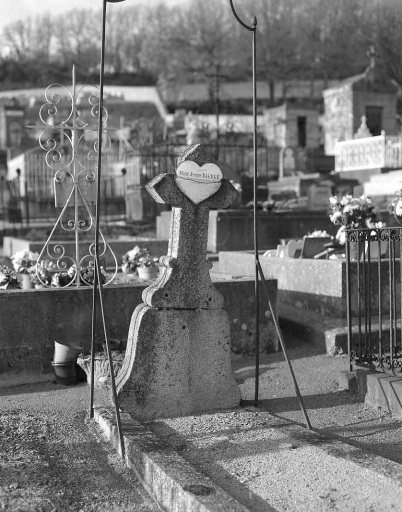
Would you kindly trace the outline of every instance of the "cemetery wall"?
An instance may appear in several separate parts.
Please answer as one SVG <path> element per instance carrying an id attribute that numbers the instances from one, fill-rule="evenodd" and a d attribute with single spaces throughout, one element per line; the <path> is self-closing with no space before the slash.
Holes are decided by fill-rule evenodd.
<path id="1" fill-rule="evenodd" d="M 6 379 L 8 374 L 25 373 L 32 373 L 36 374 L 52 372 L 51 361 L 53 356 L 54 342 L 67 343 L 71 342 L 80 343 L 89 352 L 91 340 L 92 304 L 92 287 L 87 287 L 62 289 L 14 290 L 0 292 L 0 380 Z M 233 352 L 249 354 L 253 352 L 255 337 L 254 304 L 254 280 L 250 279 L 213 282 L 217 289 L 223 294 L 225 302 L 224 308 L 229 315 L 231 334 L 231 347 Z M 126 342 L 132 313 L 138 304 L 142 303 L 141 296 L 146 284 L 108 286 L 103 289 L 107 330 L 109 338 Z M 261 351 L 276 351 L 278 347 L 274 326 L 269 313 L 265 297 L 261 291 L 260 300 L 261 310 L 260 341 Z M 275 311 L 276 305 L 276 281 L 269 281 L 268 285 Z M 102 333 L 101 316 L 98 310 L 96 332 Z M 102 340 L 100 337 L 97 344 L 97 350 L 102 350 Z"/>
<path id="2" fill-rule="evenodd" d="M 278 284 L 278 301 L 302 310 L 306 310 L 329 317 L 346 318 L 347 314 L 347 306 L 346 259 L 324 260 L 320 259 L 284 258 L 268 257 L 260 256 L 260 262 L 266 279 L 276 279 Z M 381 262 L 381 281 L 379 286 L 379 278 L 378 261 L 370 262 L 370 290 L 371 306 L 373 311 L 378 311 L 379 305 L 379 287 L 382 292 L 382 313 L 389 315 L 390 308 L 389 299 L 389 261 L 385 260 Z M 255 272 L 254 254 L 250 252 L 221 252 L 219 256 L 219 263 L 220 271 L 237 277 L 242 276 L 253 276 Z M 358 302 L 356 296 L 357 291 L 356 272 L 356 263 L 351 262 L 351 302 L 353 306 L 352 315 L 358 315 L 357 306 Z M 400 296 L 400 287 L 399 283 L 400 265 L 395 265 L 396 296 Z M 400 311 L 400 304 L 396 304 L 397 310 Z"/>

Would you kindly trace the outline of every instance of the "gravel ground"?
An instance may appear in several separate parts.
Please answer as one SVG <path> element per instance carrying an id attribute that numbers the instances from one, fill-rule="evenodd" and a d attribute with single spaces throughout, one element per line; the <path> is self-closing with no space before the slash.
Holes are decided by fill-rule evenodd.
<path id="1" fill-rule="evenodd" d="M 119 512 L 126 511 L 151 512 L 159 510 L 149 498 L 131 471 L 124 465 L 110 445 L 102 437 L 94 422 L 87 420 L 89 388 L 86 384 L 70 387 L 65 387 L 46 382 L 0 389 L 0 471 L 0 509 L 15 512 L 86 511 Z M 271 463 L 265 468 L 266 459 L 258 459 L 261 455 L 260 441 L 276 444 L 283 453 L 278 460 L 276 469 L 279 477 L 289 470 L 282 466 L 289 451 L 294 452 L 293 442 L 280 435 L 283 420 L 303 424 L 304 420 L 297 401 L 287 365 L 281 353 L 262 355 L 260 370 L 260 393 L 261 407 L 257 410 L 252 406 L 241 408 L 229 417 L 221 413 L 149 423 L 149 426 L 176 446 L 180 454 L 236 496 L 236 492 L 242 484 L 251 487 L 258 484 L 258 479 L 272 467 Z M 328 357 L 323 353 L 287 336 L 290 359 L 314 429 L 402 464 L 402 422 L 393 419 L 386 413 L 365 408 L 361 400 L 350 392 L 338 390 L 338 373 L 347 367 L 347 357 Z M 254 370 L 254 359 L 250 357 L 235 357 L 233 361 L 235 376 L 245 400 L 253 400 L 255 387 Z M 330 488 L 323 490 L 315 510 L 341 510 L 349 509 L 339 507 L 341 502 L 348 503 L 347 495 L 336 495 L 337 504 L 333 506 L 334 494 Z M 313 505 L 308 500 L 301 509 L 300 501 L 292 508 L 295 497 L 290 494 L 287 498 L 282 497 L 274 504 L 280 510 L 308 510 Z M 110 405 L 105 390 L 96 390 L 96 403 Z M 218 472 L 213 457 L 226 459 L 225 471 Z M 240 460 L 253 445 L 244 464 L 240 465 Z M 266 510 L 267 502 L 261 501 L 261 510 Z"/>
<path id="2" fill-rule="evenodd" d="M 89 402 L 89 388 L 85 383 L 72 387 L 62 387 L 49 382 L 35 385 L 19 386 L 1 390 L 0 399 L 0 461 L 0 510 L 16 512 L 50 512 L 89 511 L 116 512 L 130 511 L 141 512 L 155 512 L 159 510 L 140 485 L 132 471 L 128 469 L 108 443 L 103 438 L 95 422 L 87 420 L 87 410 Z M 108 402 L 104 393 L 96 390 L 100 397 L 99 403 Z"/>
<path id="3" fill-rule="evenodd" d="M 260 407 L 246 405 L 235 410 L 148 422 L 147 426 L 177 449 L 181 455 L 251 510 L 265 512 L 274 509 L 281 512 L 320 512 L 325 511 L 356 512 L 399 511 L 402 495 L 400 464 L 402 463 L 402 423 L 382 411 L 367 409 L 357 395 L 338 389 L 339 372 L 348 366 L 347 356 L 331 357 L 287 336 L 291 361 L 313 429 L 326 437 L 312 441 L 308 430 L 293 425 L 305 425 L 287 365 L 282 354 L 263 355 L 260 360 Z M 239 357 L 234 362 L 235 377 L 241 388 L 243 400 L 253 400 L 255 387 L 254 371 L 254 358 Z M 397 463 L 397 465 L 375 458 L 375 454 Z M 385 477 L 381 467 L 390 467 Z M 363 455 L 356 447 L 371 455 Z M 296 341 L 298 346 L 292 346 L 291 341 Z"/>
<path id="4" fill-rule="evenodd" d="M 340 440 L 402 464 L 402 421 L 392 418 L 388 412 L 365 407 L 361 398 L 351 392 L 339 390 L 339 372 L 349 368 L 347 355 L 329 357 L 324 353 L 305 344 L 285 333 L 288 350 L 292 365 L 313 429 L 323 434 L 334 436 Z M 293 421 L 301 425 L 306 424 L 298 402 L 289 370 L 282 353 L 264 355 L 261 359 L 260 374 L 260 397 L 262 409 L 277 417 Z M 241 386 L 242 398 L 248 400 L 253 399 L 255 386 L 253 358 L 242 358 L 234 363 L 235 376 Z"/>

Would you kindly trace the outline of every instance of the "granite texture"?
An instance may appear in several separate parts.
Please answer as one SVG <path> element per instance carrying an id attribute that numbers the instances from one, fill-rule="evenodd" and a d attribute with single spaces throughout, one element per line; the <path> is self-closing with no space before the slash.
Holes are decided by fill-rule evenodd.
<path id="1" fill-rule="evenodd" d="M 117 383 L 119 402 L 125 411 L 142 420 L 182 415 L 235 406 L 240 403 L 240 392 L 233 378 L 230 359 L 230 323 L 227 313 L 222 309 L 224 304 L 223 297 L 213 285 L 209 272 L 213 264 L 206 260 L 209 210 L 213 208 L 227 208 L 237 197 L 237 192 L 229 180 L 221 179 L 219 189 L 197 205 L 177 186 L 175 174 L 160 174 L 147 185 L 147 189 L 156 202 L 172 205 L 172 216 L 167 256 L 160 259 L 163 267 L 156 281 L 144 290 L 142 297 L 144 302 L 136 308 L 131 322 L 125 359 Z M 213 161 L 201 144 L 197 144 L 186 149 L 178 158 L 177 165 L 189 160 L 200 166 Z M 205 192 L 205 184 L 194 180 L 192 187 L 198 187 Z"/>
<path id="2" fill-rule="evenodd" d="M 233 377 L 230 359 L 230 329 L 228 316 L 224 310 L 192 310 L 156 309 L 141 303 L 136 309 L 133 315 L 129 333 L 125 360 L 116 381 L 121 408 L 141 421 L 164 417 L 181 416 L 209 410 L 222 409 L 238 405 L 240 400 L 240 391 Z"/>

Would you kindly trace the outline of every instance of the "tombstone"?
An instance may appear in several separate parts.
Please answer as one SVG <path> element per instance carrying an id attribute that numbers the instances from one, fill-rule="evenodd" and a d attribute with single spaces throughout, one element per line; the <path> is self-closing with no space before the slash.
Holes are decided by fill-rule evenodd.
<path id="1" fill-rule="evenodd" d="M 305 237 L 303 240 L 303 246 L 301 252 L 301 258 L 311 259 L 320 254 L 324 252 L 326 248 L 325 244 L 331 244 L 331 237 Z"/>
<path id="2" fill-rule="evenodd" d="M 296 168 L 296 164 L 295 153 L 294 149 L 291 147 L 286 147 L 281 149 L 279 157 L 279 179 L 289 175 L 291 175 L 295 172 Z"/>
<path id="3" fill-rule="evenodd" d="M 325 181 L 315 184 L 316 183 L 311 184 L 307 190 L 308 209 L 312 211 L 321 210 L 329 210 L 329 198 L 331 197 L 333 184 L 329 181 Z"/>
<path id="4" fill-rule="evenodd" d="M 290 240 L 287 244 L 287 253 L 288 257 L 295 258 L 299 258 L 301 255 L 302 250 L 303 246 L 303 240 L 301 239 L 299 240 Z"/>
<path id="5" fill-rule="evenodd" d="M 174 417 L 236 406 L 240 403 L 240 392 L 232 373 L 230 357 L 230 329 L 228 316 L 224 309 L 223 297 L 213 285 L 209 273 L 212 263 L 206 260 L 209 208 L 227 208 L 237 197 L 237 192 L 227 179 L 223 179 L 221 170 L 200 144 L 189 147 L 178 157 L 176 174 L 159 174 L 146 187 L 155 201 L 172 206 L 172 212 L 168 254 L 159 259 L 163 266 L 156 281 L 144 290 L 142 297 L 144 302 L 135 309 L 131 322 L 125 359 L 116 381 L 119 404 L 124 411 L 141 420 L 148 420 L 163 417 Z"/>

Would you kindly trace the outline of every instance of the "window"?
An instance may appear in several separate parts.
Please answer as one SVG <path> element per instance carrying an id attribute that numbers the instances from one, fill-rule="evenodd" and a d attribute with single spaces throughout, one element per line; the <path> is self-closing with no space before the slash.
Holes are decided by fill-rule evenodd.
<path id="1" fill-rule="evenodd" d="M 297 117 L 297 126 L 298 146 L 301 147 L 306 147 L 306 131 L 307 119 L 304 115 L 303 117 Z"/>
<path id="2" fill-rule="evenodd" d="M 366 120 L 367 126 L 370 132 L 373 136 L 380 135 L 382 130 L 382 107 L 374 106 L 366 106 L 365 113 L 366 111 Z"/>

